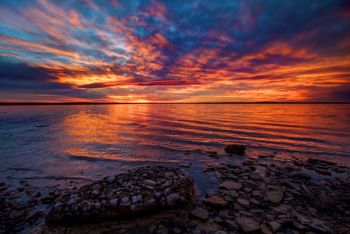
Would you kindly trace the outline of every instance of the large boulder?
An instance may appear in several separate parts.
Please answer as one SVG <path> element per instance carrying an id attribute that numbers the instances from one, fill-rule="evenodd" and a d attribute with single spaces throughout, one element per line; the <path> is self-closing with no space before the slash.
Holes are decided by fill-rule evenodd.
<path id="1" fill-rule="evenodd" d="M 116 220 L 129 217 L 134 217 L 138 215 L 165 209 L 174 208 L 191 202 L 194 195 L 194 189 L 192 177 L 179 169 L 170 168 L 158 166 L 152 167 L 141 167 L 122 174 L 107 177 L 102 180 L 82 187 L 76 191 L 72 191 L 59 198 L 51 209 L 46 218 L 47 223 L 61 223 L 66 224 L 88 222 L 95 222 L 107 220 Z"/>
<path id="2" fill-rule="evenodd" d="M 225 147 L 225 151 L 228 155 L 229 154 L 244 155 L 246 148 L 246 146 L 237 144 L 230 144 Z"/>

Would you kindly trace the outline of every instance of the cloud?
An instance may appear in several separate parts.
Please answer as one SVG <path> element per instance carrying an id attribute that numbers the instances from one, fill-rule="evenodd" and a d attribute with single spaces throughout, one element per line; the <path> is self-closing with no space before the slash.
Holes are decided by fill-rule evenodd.
<path id="1" fill-rule="evenodd" d="M 9 99 L 6 95 L 10 92 L 20 92 L 22 97 L 28 98 L 36 93 L 44 94 L 54 99 L 58 96 L 96 100 L 124 100 L 181 101 L 202 100 L 207 101 L 322 100 L 349 100 L 348 93 L 341 87 L 349 87 L 350 49 L 350 8 L 347 1 L 339 0 L 310 1 L 296 0 L 277 1 L 269 0 L 186 1 L 181 3 L 174 1 L 109 1 L 102 3 L 94 0 L 57 2 L 46 0 L 14 2 L 6 0 L 0 2 L 0 55 L 2 59 L 0 65 L 1 99 Z"/>

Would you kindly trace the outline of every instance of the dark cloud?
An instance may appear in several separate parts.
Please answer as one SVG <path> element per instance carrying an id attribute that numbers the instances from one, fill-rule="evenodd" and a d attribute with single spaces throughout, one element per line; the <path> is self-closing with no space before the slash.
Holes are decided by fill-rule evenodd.
<path id="1" fill-rule="evenodd" d="M 347 92 L 343 90 L 342 86 L 349 84 L 350 63 L 345 61 L 350 59 L 350 6 L 347 0 L 283 0 L 247 0 L 145 1 L 141 0 L 127 1 L 61 1 L 57 0 L 23 1 L 18 3 L 8 0 L 2 0 L 0 4 L 0 56 L 6 59 L 0 60 L 0 90 L 27 93 L 37 93 L 86 98 L 108 98 L 105 93 L 114 94 L 109 90 L 115 87 L 115 96 L 126 93 L 119 90 L 124 86 L 134 86 L 144 91 L 144 97 L 154 100 L 159 93 L 159 99 L 164 100 L 171 96 L 177 99 L 186 98 L 197 95 L 218 95 L 222 91 L 238 94 L 255 90 L 268 90 L 283 94 L 283 90 L 292 90 L 296 93 L 298 87 L 303 95 L 311 100 L 331 99 L 347 99 Z M 185 87 L 195 86 L 197 90 L 181 92 L 170 88 Z M 154 87 L 151 94 L 148 87 Z"/>
<path id="2" fill-rule="evenodd" d="M 52 70 L 40 67 L 36 67 L 23 63 L 16 63 L 10 62 L 0 61 L 0 90 L 4 91 L 23 92 L 28 91 L 33 94 L 49 94 L 66 96 L 70 97 L 87 98 L 101 98 L 105 95 L 95 92 L 89 92 L 76 88 L 69 84 L 60 83 L 57 79 L 57 75 Z"/>

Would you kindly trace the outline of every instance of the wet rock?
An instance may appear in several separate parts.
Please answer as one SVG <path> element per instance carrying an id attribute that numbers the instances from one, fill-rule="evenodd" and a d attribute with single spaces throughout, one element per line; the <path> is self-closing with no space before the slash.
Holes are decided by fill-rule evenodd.
<path id="1" fill-rule="evenodd" d="M 261 233 L 266 234 L 272 234 L 273 233 L 269 227 L 265 224 L 262 224 L 260 227 L 260 229 Z"/>
<path id="2" fill-rule="evenodd" d="M 314 170 L 318 173 L 324 175 L 331 175 L 331 172 L 327 169 L 322 168 L 318 167 L 315 167 Z"/>
<path id="3" fill-rule="evenodd" d="M 242 145 L 234 144 L 230 144 L 225 147 L 225 151 L 227 154 L 231 154 L 244 155 L 246 148 L 246 146 Z"/>
<path id="4" fill-rule="evenodd" d="M 220 188 L 221 188 L 229 190 L 236 190 L 241 188 L 242 186 L 242 184 L 238 182 L 236 182 L 232 180 L 227 180 L 225 181 L 220 184 Z"/>
<path id="5" fill-rule="evenodd" d="M 209 217 L 209 213 L 206 209 L 199 207 L 198 207 L 194 209 L 191 213 L 192 216 L 201 220 L 206 221 Z"/>
<path id="6" fill-rule="evenodd" d="M 121 200 L 120 205 L 124 207 L 129 206 L 130 206 L 131 202 L 130 204 L 130 201 L 128 197 L 123 197 Z"/>
<path id="7" fill-rule="evenodd" d="M 167 204 L 170 206 L 174 206 L 179 202 L 181 202 L 182 198 L 182 197 L 178 195 L 180 194 L 173 193 L 171 194 L 169 194 L 166 199 L 167 200 Z"/>
<path id="8" fill-rule="evenodd" d="M 305 173 L 301 172 L 294 172 L 290 174 L 292 175 L 291 176 L 296 179 L 309 180 L 311 179 L 311 176 Z"/>
<path id="9" fill-rule="evenodd" d="M 297 220 L 302 224 L 311 228 L 316 231 L 320 233 L 330 233 L 331 231 L 331 230 L 327 225 L 326 223 L 322 221 L 315 218 L 306 217 L 302 215 L 298 214 L 297 215 Z"/>
<path id="10" fill-rule="evenodd" d="M 188 162 L 182 162 L 178 164 L 180 167 L 183 167 L 187 168 L 192 166 L 192 163 Z"/>
<path id="11" fill-rule="evenodd" d="M 258 231 L 259 229 L 259 224 L 255 219 L 248 217 L 237 217 L 235 220 L 236 222 L 239 226 L 244 232 L 249 232 Z"/>
<path id="12" fill-rule="evenodd" d="M 118 203 L 118 199 L 114 198 L 112 199 L 110 199 L 110 203 L 112 207 L 116 207 Z"/>
<path id="13" fill-rule="evenodd" d="M 242 198 L 238 198 L 237 201 L 240 205 L 247 207 L 251 204 L 250 203 L 249 200 Z"/>
<path id="14" fill-rule="evenodd" d="M 233 190 L 220 190 L 222 193 L 226 195 L 231 197 L 232 198 L 237 198 L 239 195 L 237 191 Z"/>
<path id="15" fill-rule="evenodd" d="M 103 187 L 101 185 L 97 183 L 98 184 L 95 184 L 92 186 L 91 187 L 92 190 L 99 190 Z"/>
<path id="16" fill-rule="evenodd" d="M 156 182 L 152 180 L 144 180 L 144 184 L 148 186 L 152 187 L 156 186 Z"/>
<path id="17" fill-rule="evenodd" d="M 274 232 L 278 231 L 280 229 L 281 225 L 281 224 L 275 221 L 271 221 L 270 223 L 269 221 L 269 225 L 273 231 Z"/>
<path id="18" fill-rule="evenodd" d="M 217 207 L 224 207 L 228 204 L 226 200 L 223 197 L 215 195 L 213 196 L 208 197 L 203 200 L 204 203 L 210 206 Z"/>
<path id="19" fill-rule="evenodd" d="M 158 229 L 156 233 L 159 234 L 168 234 L 168 232 L 169 232 L 167 228 L 163 227 L 162 227 Z"/>
<path id="20" fill-rule="evenodd" d="M 218 153 L 215 151 L 209 151 L 207 152 L 210 158 L 211 157 L 217 159 L 219 158 L 219 157 Z"/>
<path id="21" fill-rule="evenodd" d="M 115 181 L 116 177 L 114 176 L 110 176 L 106 178 L 106 181 L 109 183 L 113 183 Z"/>
<path id="22" fill-rule="evenodd" d="M 132 217 L 147 212 L 160 210 L 179 206 L 191 202 L 194 194 L 193 180 L 189 175 L 179 169 L 157 166 L 152 167 L 141 167 L 119 175 L 113 179 L 114 176 L 108 177 L 101 181 L 90 185 L 85 185 L 78 189 L 70 191 L 70 193 L 64 194 L 58 198 L 60 206 L 52 206 L 45 220 L 49 223 L 62 223 L 69 224 L 74 223 L 103 221 L 111 219 L 115 220 L 119 218 Z M 141 189 L 145 185 L 152 187 L 152 191 L 145 189 Z"/>
<path id="23" fill-rule="evenodd" d="M 229 227 L 231 229 L 237 230 L 239 227 L 235 221 L 233 220 L 227 219 L 229 220 L 226 220 L 224 221 L 225 225 Z"/>
<path id="24" fill-rule="evenodd" d="M 281 202 L 283 198 L 283 192 L 279 191 L 270 191 L 266 193 L 267 198 L 270 202 L 275 203 L 276 203 L 276 204 Z"/>
<path id="25" fill-rule="evenodd" d="M 90 193 L 94 196 L 98 196 L 100 193 L 100 191 L 98 190 L 94 190 Z"/>
<path id="26" fill-rule="evenodd" d="M 133 204 L 140 203 L 142 200 L 142 196 L 140 195 L 134 195 L 136 196 L 132 196 L 132 202 Z"/>
<path id="27" fill-rule="evenodd" d="M 146 201 L 145 200 L 144 206 L 147 207 L 151 207 L 156 206 L 157 202 L 156 203 L 156 199 L 152 198 L 153 199 L 150 199 Z"/>

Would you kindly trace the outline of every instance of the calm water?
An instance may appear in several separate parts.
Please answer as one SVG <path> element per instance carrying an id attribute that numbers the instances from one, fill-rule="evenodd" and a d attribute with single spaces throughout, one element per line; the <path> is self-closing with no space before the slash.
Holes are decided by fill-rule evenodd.
<path id="1" fill-rule="evenodd" d="M 256 104 L 185 104 L 174 105 L 144 104 L 129 105 L 69 106 L 24 106 L 0 107 L 0 178 L 14 181 L 24 179 L 36 181 L 41 184 L 47 184 L 67 179 L 79 181 L 100 178 L 107 174 L 117 173 L 132 167 L 152 163 L 174 165 L 178 162 L 192 162 L 193 166 L 188 171 L 195 175 L 200 175 L 204 164 L 213 160 L 203 151 L 214 150 L 221 154 L 225 145 L 231 143 L 241 143 L 249 145 L 248 155 L 254 156 L 276 152 L 281 157 L 315 157 L 332 159 L 344 164 L 350 165 L 350 105 L 312 104 L 299 105 L 273 104 L 268 105 Z"/>

